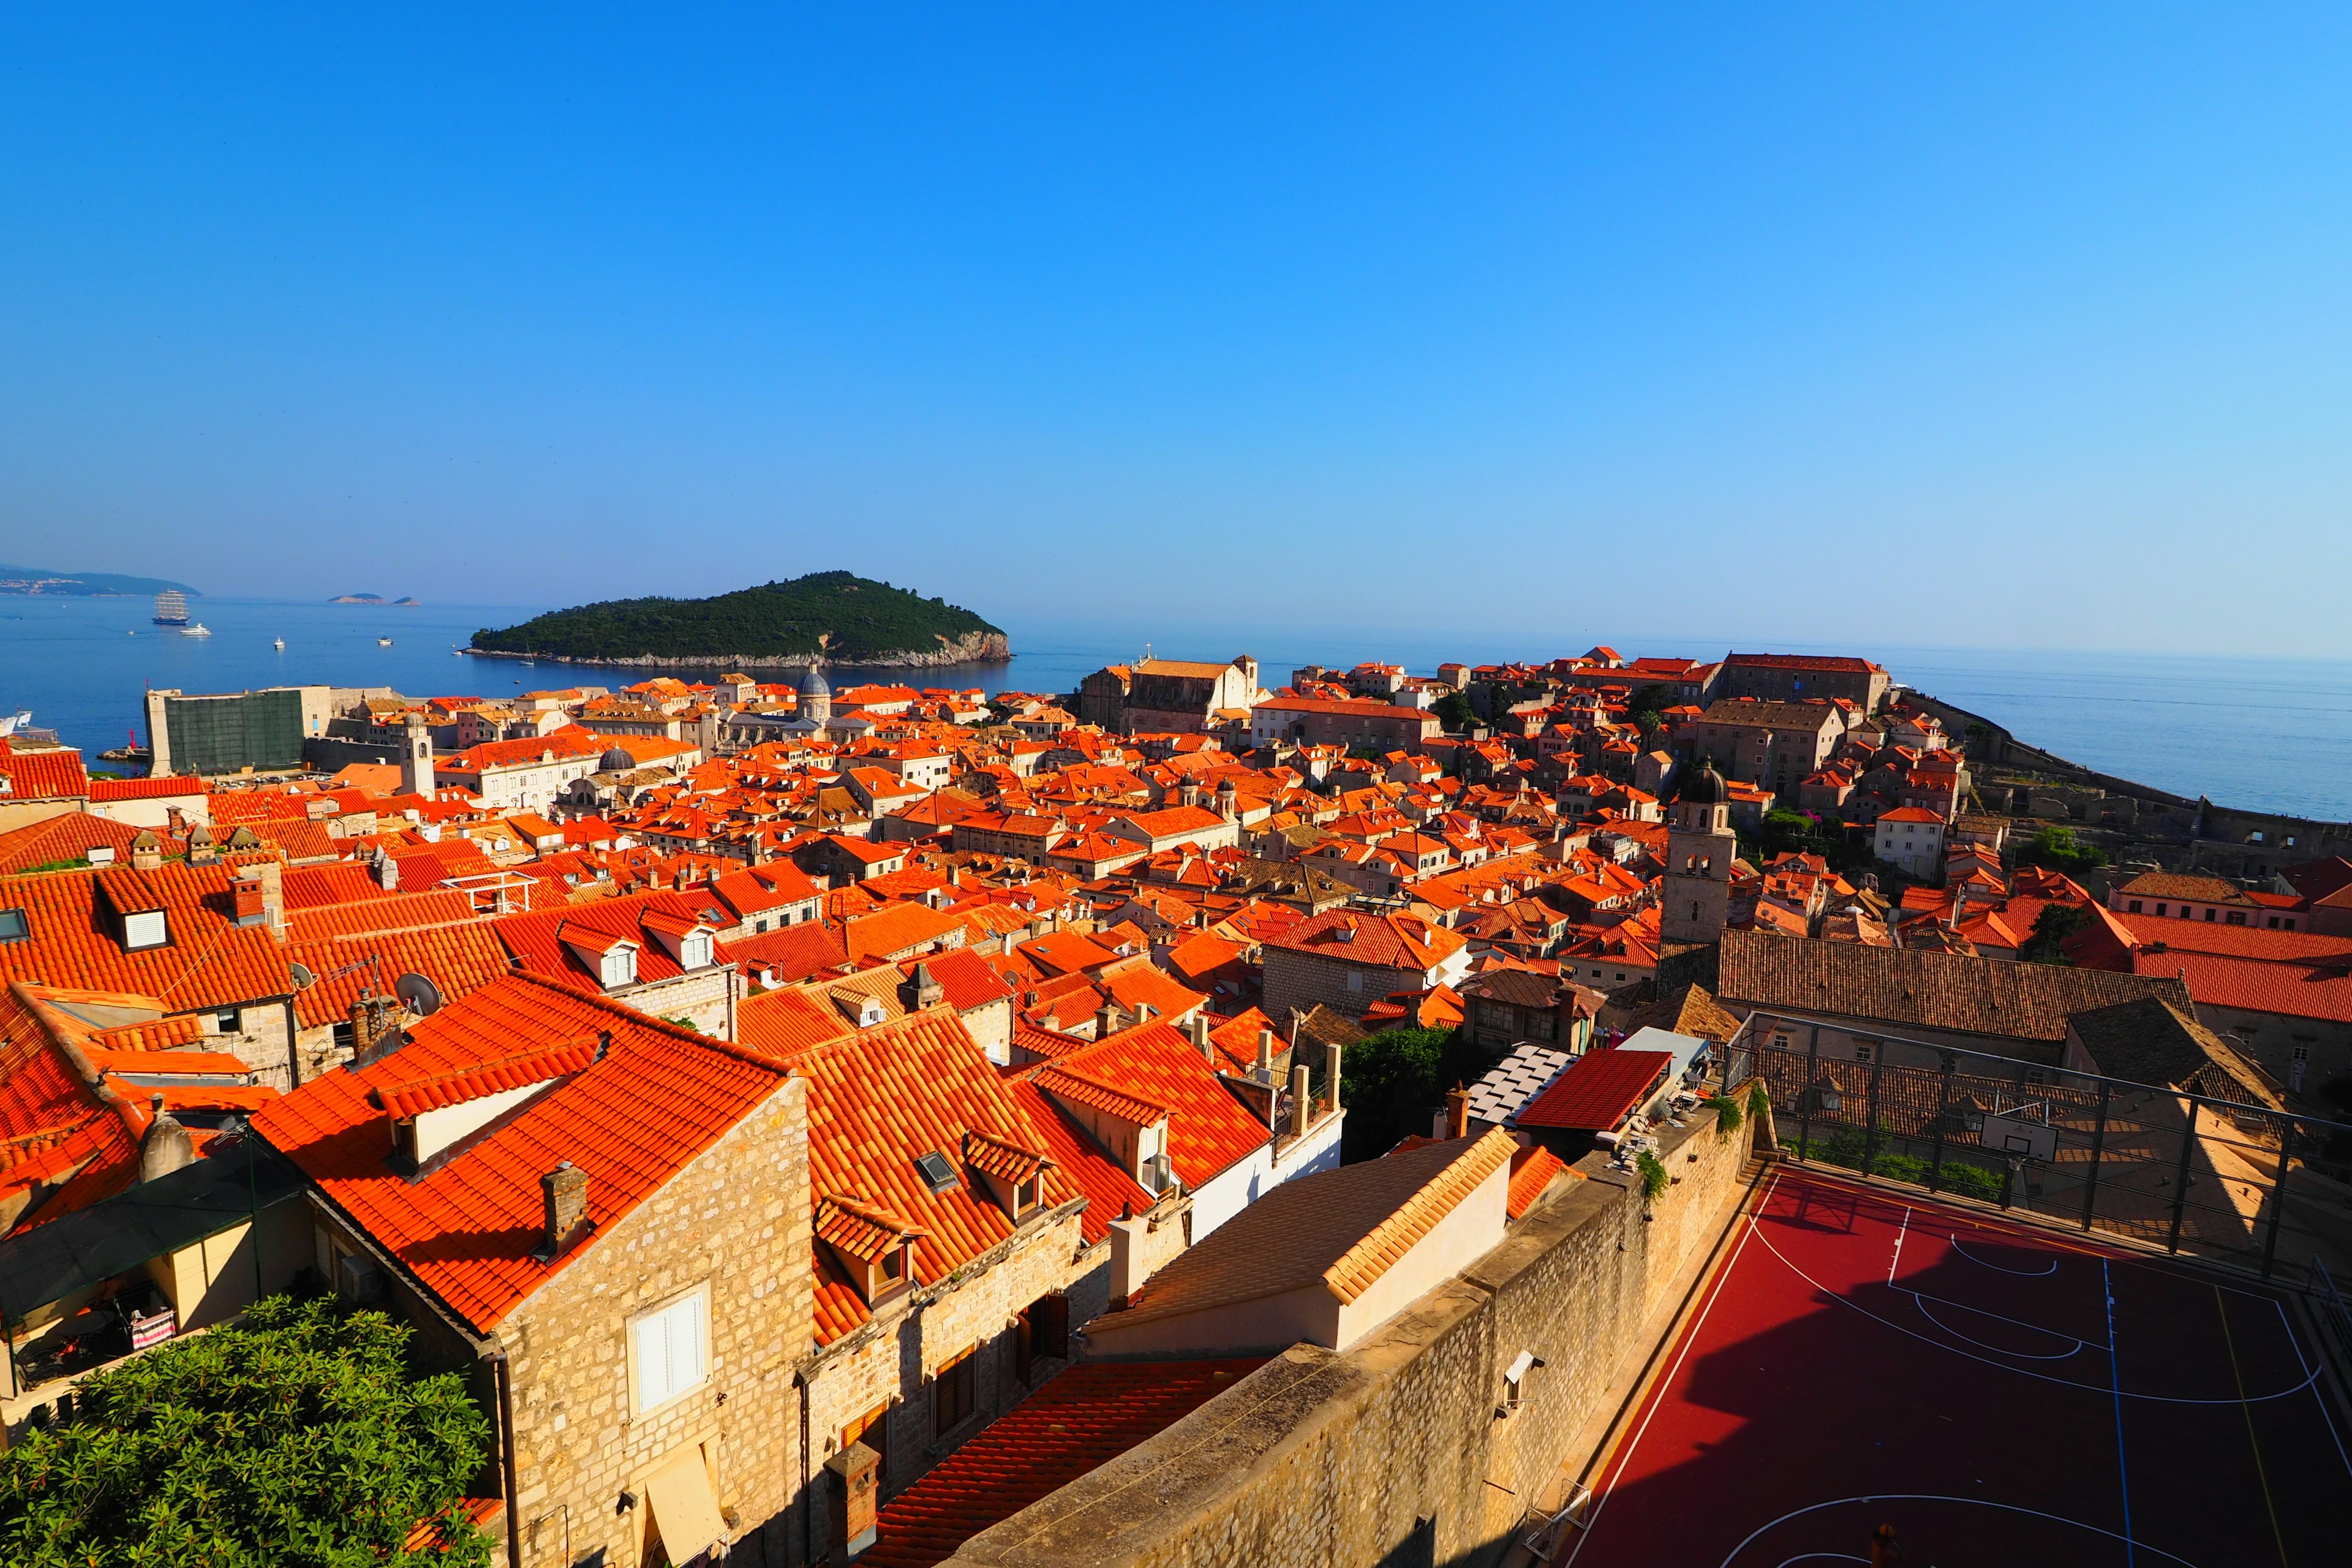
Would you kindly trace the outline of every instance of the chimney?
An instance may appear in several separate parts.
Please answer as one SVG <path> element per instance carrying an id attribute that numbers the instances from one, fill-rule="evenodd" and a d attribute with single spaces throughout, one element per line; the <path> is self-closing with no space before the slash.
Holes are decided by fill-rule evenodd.
<path id="1" fill-rule="evenodd" d="M 1468 1096 L 1464 1085 L 1459 1082 L 1446 1096 L 1446 1138 L 1459 1139 L 1468 1136 Z"/>
<path id="2" fill-rule="evenodd" d="M 940 1005 L 944 999 L 944 990 L 932 974 L 928 963 L 918 962 L 910 973 L 898 987 L 898 994 L 903 1005 L 910 1012 L 919 1012 Z"/>
<path id="3" fill-rule="evenodd" d="M 538 1261 L 548 1262 L 562 1255 L 584 1235 L 589 1226 L 587 1209 L 589 1173 L 565 1161 L 541 1177 L 544 1205 L 544 1234 L 541 1248 L 533 1256 Z"/>
<path id="4" fill-rule="evenodd" d="M 1342 1047 L 1338 1042 L 1327 1044 L 1325 1053 L 1325 1090 L 1330 1109 L 1336 1112 L 1340 1103 L 1340 1088 L 1342 1070 Z"/>
<path id="5" fill-rule="evenodd" d="M 1254 1075 L 1260 1083 L 1271 1084 L 1273 1080 L 1273 1047 L 1274 1037 L 1271 1029 L 1262 1027 L 1259 1032 Z"/>
<path id="6" fill-rule="evenodd" d="M 1148 1222 L 1134 1217 L 1130 1204 L 1109 1226 L 1111 1249 L 1109 1310 L 1124 1310 L 1141 1288 L 1146 1275 L 1139 1255 L 1138 1240 L 1146 1233 Z"/>
<path id="7" fill-rule="evenodd" d="M 236 923 L 240 926 L 266 925 L 273 935 L 283 936 L 287 923 L 284 906 L 281 867 L 275 859 L 239 868 L 235 875 L 233 889 Z"/>
<path id="8" fill-rule="evenodd" d="M 1192 1021 L 1191 1029 L 1192 1041 L 1205 1060 L 1213 1064 L 1215 1058 L 1208 1019 L 1204 1014 L 1196 1013 Z"/>
<path id="9" fill-rule="evenodd" d="M 1150 1004 L 1143 1002 L 1139 1002 L 1135 1010 L 1139 1025 L 1149 1021 L 1155 1016 L 1154 1011 Z"/>
<path id="10" fill-rule="evenodd" d="M 1291 1074 L 1291 1100 L 1289 1121 L 1289 1135 L 1295 1139 L 1303 1137 L 1307 1128 L 1311 1103 L 1309 1096 L 1309 1069 L 1304 1065 L 1294 1065 Z"/>
<path id="11" fill-rule="evenodd" d="M 151 1123 L 141 1140 L 139 1149 L 139 1181 L 150 1182 L 191 1165 L 196 1158 L 193 1140 L 187 1129 L 164 1109 L 164 1096 L 160 1091 L 151 1095 Z"/>
<path id="12" fill-rule="evenodd" d="M 1095 1015 L 1096 1032 L 1095 1038 L 1098 1040 L 1106 1038 L 1117 1030 L 1118 1022 L 1118 1013 L 1115 1005 L 1106 1002 Z"/>
<path id="13" fill-rule="evenodd" d="M 363 1063 L 369 1060 L 389 1016 L 388 1011 L 380 1000 L 364 996 L 352 1002 L 349 1012 L 352 1038 L 352 1062 Z"/>
<path id="14" fill-rule="evenodd" d="M 152 830 L 142 830 L 131 841 L 130 864 L 136 871 L 151 871 L 160 869 L 163 863 L 160 840 Z"/>
<path id="15" fill-rule="evenodd" d="M 380 887 L 386 892 L 397 891 L 399 871 L 396 860 L 379 846 L 374 855 L 373 871 Z"/>

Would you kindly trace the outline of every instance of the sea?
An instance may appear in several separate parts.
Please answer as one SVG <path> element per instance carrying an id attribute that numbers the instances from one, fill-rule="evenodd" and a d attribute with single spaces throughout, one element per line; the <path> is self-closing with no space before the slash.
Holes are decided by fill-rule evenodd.
<path id="1" fill-rule="evenodd" d="M 2000 649 L 1780 644 L 1774 652 L 1863 654 L 1886 666 L 1895 680 L 1996 721 L 2024 741 L 2106 773 L 2221 805 L 2333 821 L 2352 820 L 2352 662 Z M 495 698 L 552 686 L 628 684 L 645 672 L 468 657 L 457 653 L 480 628 L 510 626 L 554 605 L 352 605 L 207 595 L 190 599 L 191 612 L 213 635 L 192 638 L 153 625 L 147 598 L 0 596 L 0 716 L 24 710 L 103 770 L 97 753 L 143 736 L 143 692 L 152 687 L 215 693 L 294 684 L 391 687 L 407 695 Z M 1305 663 L 1340 668 L 1383 658 L 1426 675 L 1442 663 L 1551 659 L 1605 641 L 1626 654 L 1720 658 L 1728 647 L 1606 631 L 1536 639 L 1495 632 L 1196 623 L 1139 619 L 1006 621 L 1016 657 L 1010 662 L 925 669 L 829 668 L 835 687 L 867 679 L 996 691 L 1066 692 L 1102 665 L 1147 657 L 1223 660 L 1246 652 L 1259 659 L 1263 682 L 1276 687 Z"/>

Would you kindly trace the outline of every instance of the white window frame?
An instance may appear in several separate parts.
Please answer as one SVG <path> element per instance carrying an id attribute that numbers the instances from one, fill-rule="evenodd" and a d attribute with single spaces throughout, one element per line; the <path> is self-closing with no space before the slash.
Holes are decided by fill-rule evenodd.
<path id="1" fill-rule="evenodd" d="M 708 1384 L 711 1372 L 710 1287 L 707 1280 L 630 1317 L 625 1325 L 630 1409 L 635 1417 L 644 1417 L 666 1409 Z M 692 1378 L 680 1382 L 672 1377 L 673 1366 L 666 1362 L 658 1381 L 649 1375 L 645 1362 L 645 1331 L 659 1322 L 675 1329 L 680 1315 L 691 1326 L 694 1360 Z"/>

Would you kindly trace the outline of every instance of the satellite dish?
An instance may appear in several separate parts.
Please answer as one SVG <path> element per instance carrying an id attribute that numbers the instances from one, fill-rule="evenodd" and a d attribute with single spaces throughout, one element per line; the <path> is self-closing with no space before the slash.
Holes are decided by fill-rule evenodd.
<path id="1" fill-rule="evenodd" d="M 412 972 L 404 973 L 397 978 L 393 988 L 394 993 L 409 1010 L 420 1018 L 429 1016 L 443 1005 L 443 998 L 436 986 L 426 977 Z"/>
<path id="2" fill-rule="evenodd" d="M 289 971 L 292 982 L 298 990 L 308 988 L 315 983 L 315 974 L 305 965 L 298 962 L 289 964 Z"/>

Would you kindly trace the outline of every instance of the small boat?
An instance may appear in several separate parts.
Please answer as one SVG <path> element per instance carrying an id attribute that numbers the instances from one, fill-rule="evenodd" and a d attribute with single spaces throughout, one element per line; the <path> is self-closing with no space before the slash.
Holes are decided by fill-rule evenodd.
<path id="1" fill-rule="evenodd" d="M 182 628 L 181 636 L 192 637 L 206 637 L 211 636 L 210 630 L 199 622 Z"/>
<path id="2" fill-rule="evenodd" d="M 388 647 L 394 646 L 394 639 L 387 637 L 379 637 L 377 640 L 380 647 Z"/>
<path id="3" fill-rule="evenodd" d="M 282 637 L 273 638 L 273 646 L 276 650 L 280 652 L 284 651 L 286 645 Z"/>

